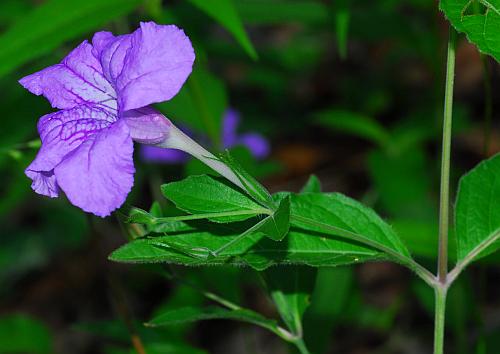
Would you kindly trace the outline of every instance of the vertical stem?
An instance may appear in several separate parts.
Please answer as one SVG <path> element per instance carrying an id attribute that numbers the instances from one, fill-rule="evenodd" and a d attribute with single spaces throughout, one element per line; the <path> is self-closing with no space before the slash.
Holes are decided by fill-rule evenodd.
<path id="1" fill-rule="evenodd" d="M 455 62 L 455 52 L 456 32 L 450 25 L 449 32 L 449 38 L 447 56 L 446 83 L 445 92 L 443 131 L 442 152 L 441 175 L 440 200 L 439 233 L 438 273 L 438 279 L 443 285 L 446 281 L 446 277 L 448 270 L 448 241 L 449 207 L 449 186 L 450 164 L 451 137 L 452 119 L 453 93 Z"/>
<path id="2" fill-rule="evenodd" d="M 443 354 L 444 342 L 445 318 L 446 301 L 447 291 L 447 286 L 437 286 L 435 289 L 435 304 L 434 343 L 434 354 Z"/>

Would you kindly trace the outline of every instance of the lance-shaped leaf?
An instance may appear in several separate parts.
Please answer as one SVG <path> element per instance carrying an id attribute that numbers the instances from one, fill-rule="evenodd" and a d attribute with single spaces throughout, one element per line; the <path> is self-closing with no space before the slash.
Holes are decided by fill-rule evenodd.
<path id="1" fill-rule="evenodd" d="M 446 17 L 457 30 L 466 34 L 469 41 L 475 44 L 481 52 L 491 55 L 498 61 L 500 61 L 500 0 L 440 0 L 440 9 L 444 12 Z"/>
<path id="2" fill-rule="evenodd" d="M 321 188 L 321 183 L 317 176 L 314 175 L 310 175 L 310 176 L 306 183 L 302 188 L 300 192 L 303 193 L 317 193 L 321 192 L 322 186 Z"/>
<path id="3" fill-rule="evenodd" d="M 297 336 L 302 336 L 302 318 L 306 309 L 310 303 L 310 298 L 314 285 L 316 270 L 315 268 L 295 266 L 286 269 L 286 271 L 280 267 L 272 267 L 263 272 L 263 276 L 271 296 L 279 312 L 281 317 L 289 329 Z"/>
<path id="4" fill-rule="evenodd" d="M 279 242 L 269 239 L 262 232 L 250 233 L 236 242 L 232 241 L 252 226 L 249 220 L 243 223 L 215 224 L 190 222 L 194 230 L 172 232 L 167 236 L 158 236 L 136 240 L 124 245 L 111 254 L 110 259 L 114 261 L 132 263 L 169 263 L 192 266 L 209 265 L 221 265 L 250 266 L 257 270 L 263 270 L 273 265 L 288 265 L 293 264 L 315 266 L 337 266 L 373 260 L 387 259 L 386 255 L 371 248 L 332 235 L 322 234 L 292 227 L 286 238 Z M 215 253 L 222 248 L 223 252 Z"/>
<path id="5" fill-rule="evenodd" d="M 243 48 L 252 59 L 257 59 L 257 53 L 252 44 L 244 28 L 243 23 L 240 18 L 232 0 L 189 0 L 192 4 L 214 19 L 230 32 Z"/>
<path id="6" fill-rule="evenodd" d="M 343 237 L 374 247 L 385 252 L 393 257 L 402 261 L 411 259 L 409 251 L 389 225 L 382 220 L 373 210 L 350 198 L 338 193 L 305 193 L 307 194 L 292 195 L 291 203 L 292 224 L 308 230 L 324 234 L 330 234 Z"/>
<path id="7" fill-rule="evenodd" d="M 214 217 L 206 217 L 210 220 L 218 222 L 233 222 L 247 219 L 260 214 L 270 214 L 269 210 L 264 208 L 249 197 L 235 188 L 224 180 L 205 175 L 199 176 L 191 176 L 181 181 L 166 184 L 161 187 L 162 193 L 180 209 L 193 214 L 207 214 L 214 213 Z M 227 214 L 223 216 L 215 216 L 222 213 Z"/>
<path id="8" fill-rule="evenodd" d="M 456 221 L 457 255 L 458 263 L 462 268 L 472 261 L 496 251 L 500 246 L 499 237 L 500 239 L 500 154 L 498 154 L 488 160 L 482 162 L 460 180 L 456 206 Z"/>
<path id="9" fill-rule="evenodd" d="M 227 309 L 217 306 L 210 306 L 206 307 L 185 307 L 166 311 L 160 314 L 147 323 L 146 326 L 153 327 L 182 324 L 191 322 L 195 322 L 205 320 L 224 319 L 240 321 L 254 324 L 260 326 L 278 334 L 279 333 L 279 328 L 275 320 L 268 319 L 256 312 L 246 309 Z"/>

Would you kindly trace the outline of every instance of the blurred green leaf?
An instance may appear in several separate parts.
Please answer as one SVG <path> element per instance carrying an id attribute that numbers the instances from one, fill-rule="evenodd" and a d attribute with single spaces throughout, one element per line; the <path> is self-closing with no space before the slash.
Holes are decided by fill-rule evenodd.
<path id="1" fill-rule="evenodd" d="M 226 213 L 233 215 L 208 217 L 208 219 L 219 222 L 230 222 L 244 220 L 257 215 L 265 213 L 266 209 L 256 203 L 250 198 L 222 179 L 218 179 L 205 175 L 199 176 L 191 176 L 181 181 L 162 185 L 162 193 L 180 209 L 193 214 Z"/>
<path id="2" fill-rule="evenodd" d="M 291 332 L 302 337 L 302 318 L 306 309 L 310 303 L 310 297 L 313 289 L 316 270 L 309 267 L 294 266 L 287 268 L 285 272 L 281 267 L 273 267 L 269 268 L 262 274 L 264 278 L 269 292 L 284 322 L 291 331 Z"/>
<path id="3" fill-rule="evenodd" d="M 169 118 L 176 124 L 180 123 L 184 123 L 200 132 L 206 132 L 210 138 L 212 144 L 216 149 L 220 149 L 221 140 L 220 135 L 222 127 L 222 120 L 228 105 L 228 99 L 226 90 L 222 81 L 198 66 L 190 76 L 185 86 L 172 100 L 158 104 L 157 107 Z"/>
<path id="4" fill-rule="evenodd" d="M 342 0 L 338 1 L 335 1 L 333 7 L 335 23 L 335 31 L 337 40 L 337 44 L 339 53 L 341 59 L 345 59 L 347 56 L 347 45 L 348 33 L 350 18 L 349 4 L 350 0 Z"/>
<path id="5" fill-rule="evenodd" d="M 84 1 L 66 0 L 47 0 L 22 17 L 0 36 L 0 77 L 26 62 L 53 50 L 63 43 L 102 26 L 115 18 L 125 15 L 133 10 L 140 4 L 142 0 L 88 0 Z"/>
<path id="6" fill-rule="evenodd" d="M 320 354 L 325 353 L 332 338 L 332 332 L 335 325 L 341 322 L 340 316 L 348 301 L 354 280 L 353 268 L 343 267 L 336 268 L 319 268 L 317 273 L 315 285 L 311 300 L 311 304 L 305 313 L 304 322 L 304 332 L 307 346 L 315 353 Z"/>
<path id="7" fill-rule="evenodd" d="M 233 0 L 189 0 L 192 4 L 214 19 L 233 35 L 234 37 L 253 60 L 257 59 L 257 53 L 250 40 L 245 30 L 242 22 L 234 5 Z"/>
<path id="8" fill-rule="evenodd" d="M 368 156 L 368 160 L 369 172 L 375 187 L 379 194 L 380 202 L 381 206 L 394 217 L 407 218 L 416 218 L 420 220 L 426 220 L 433 219 L 435 214 L 435 208 L 433 200 L 429 197 L 431 188 L 431 176 L 429 176 L 425 152 L 418 148 L 414 148 L 402 154 L 392 154 L 377 150 L 371 152 Z"/>
<path id="9" fill-rule="evenodd" d="M 190 322 L 195 322 L 204 320 L 223 319 L 227 319 L 251 323 L 267 329 L 273 332 L 278 332 L 278 327 L 276 321 L 268 319 L 261 315 L 253 311 L 246 309 L 237 309 L 231 310 L 215 306 L 211 306 L 207 307 L 184 307 L 164 312 L 145 324 L 151 327 L 182 324 Z"/>
<path id="10" fill-rule="evenodd" d="M 496 251 L 500 246 L 499 238 L 500 234 L 500 153 L 491 158 L 482 162 L 461 178 L 458 190 L 455 215 L 456 223 L 457 258 L 459 264 L 463 267 L 472 261 Z"/>
<path id="11" fill-rule="evenodd" d="M 41 322 L 25 315 L 19 314 L 5 316 L 0 318 L 0 353 L 10 354 L 17 353 L 49 354 L 53 352 L 52 343 L 52 337 L 48 328 Z"/>
<path id="12" fill-rule="evenodd" d="M 500 1 L 496 0 L 440 0 L 440 8 L 457 31 L 465 33 L 470 42 L 474 43 L 480 51 L 493 57 L 500 62 Z"/>
<path id="13" fill-rule="evenodd" d="M 367 139 L 381 146 L 385 146 L 389 142 L 390 138 L 388 133 L 383 126 L 371 118 L 357 113 L 345 110 L 332 109 L 324 111 L 315 114 L 315 121 L 320 124 L 328 128 L 341 132 L 353 134 L 353 135 Z"/>
<path id="14" fill-rule="evenodd" d="M 284 23 L 295 22 L 303 24 L 319 24 L 326 23 L 328 19 L 328 14 L 327 7 L 319 1 L 301 0 L 287 1 L 281 0 L 275 1 L 261 0 L 237 1 L 235 4 L 244 22 L 248 24 L 259 25 L 279 24 Z"/>
<path id="15" fill-rule="evenodd" d="M 313 175 L 311 175 L 304 186 L 302 188 L 300 192 L 301 193 L 317 193 L 321 192 L 321 183 L 317 176 Z"/>

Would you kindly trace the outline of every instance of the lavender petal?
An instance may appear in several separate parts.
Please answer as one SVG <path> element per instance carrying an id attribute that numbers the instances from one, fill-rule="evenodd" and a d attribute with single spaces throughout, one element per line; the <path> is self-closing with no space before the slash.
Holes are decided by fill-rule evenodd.
<path id="1" fill-rule="evenodd" d="M 122 119 L 88 139 L 75 150 L 64 158 L 54 171 L 59 185 L 66 194 L 71 203 L 86 211 L 102 217 L 106 216 L 123 204 L 133 185 L 133 178 L 135 171 L 133 163 L 133 143 L 126 124 Z"/>

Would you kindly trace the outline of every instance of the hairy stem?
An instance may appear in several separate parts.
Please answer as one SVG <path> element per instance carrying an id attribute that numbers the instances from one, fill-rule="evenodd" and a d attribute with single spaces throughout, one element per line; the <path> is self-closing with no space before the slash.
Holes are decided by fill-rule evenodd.
<path id="1" fill-rule="evenodd" d="M 435 311 L 434 344 L 434 354 L 444 354 L 443 347 L 444 341 L 445 319 L 446 300 L 447 292 L 447 286 L 436 286 L 435 289 Z"/>
<path id="2" fill-rule="evenodd" d="M 445 283 L 448 270 L 448 243 L 449 221 L 449 186 L 450 164 L 452 117 L 453 97 L 454 74 L 455 68 L 455 54 L 456 32 L 450 25 L 449 32 L 449 36 L 447 57 L 446 80 L 443 125 L 442 151 L 441 174 L 440 199 L 439 230 L 438 274 L 438 278 L 441 283 Z"/>

